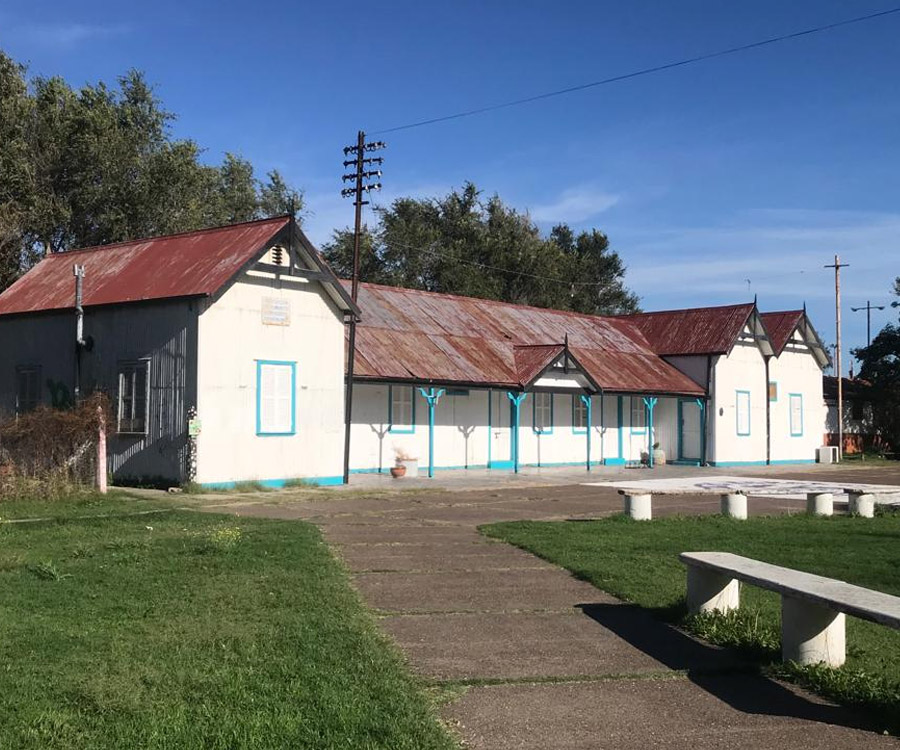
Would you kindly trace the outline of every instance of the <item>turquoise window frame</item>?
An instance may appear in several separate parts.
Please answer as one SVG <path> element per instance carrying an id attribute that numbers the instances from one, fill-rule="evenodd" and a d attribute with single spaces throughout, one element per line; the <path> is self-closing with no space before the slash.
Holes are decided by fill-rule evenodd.
<path id="1" fill-rule="evenodd" d="M 630 430 L 632 435 L 647 435 L 648 413 L 646 404 L 641 396 L 629 396 L 629 420 Z M 634 412 L 633 405 L 635 399 L 638 399 L 643 409 L 644 417 L 644 426 L 640 428 L 635 428 L 633 425 L 633 416 Z"/>
<path id="2" fill-rule="evenodd" d="M 750 391 L 746 390 L 736 390 L 735 413 L 735 421 L 736 435 L 740 437 L 750 437 L 752 430 L 752 404 Z M 739 404 L 741 395 L 747 395 L 747 432 L 740 432 L 740 409 Z"/>
<path id="3" fill-rule="evenodd" d="M 268 437 L 291 436 L 296 434 L 296 398 L 297 392 L 296 361 L 266 360 L 256 360 L 256 435 L 260 437 Z M 261 417 L 261 374 L 263 366 L 279 366 L 291 368 L 291 427 L 289 432 L 262 432 Z"/>
<path id="4" fill-rule="evenodd" d="M 552 435 L 554 430 L 554 394 L 550 393 L 537 392 L 533 394 L 532 403 L 532 429 L 535 434 L 546 435 Z M 546 395 L 550 397 L 550 428 L 538 429 L 536 426 L 536 408 L 537 396 Z"/>
<path id="5" fill-rule="evenodd" d="M 411 417 L 412 423 L 409 429 L 395 428 L 393 422 L 393 392 L 394 386 L 389 386 L 388 391 L 387 415 L 388 431 L 391 434 L 415 434 L 416 426 L 416 391 L 414 386 L 396 386 L 399 388 L 410 388 L 412 401 L 411 402 Z"/>
<path id="6" fill-rule="evenodd" d="M 789 427 L 790 437 L 803 437 L 804 431 L 803 393 L 789 393 L 789 407 L 788 411 Z M 792 418 L 792 404 L 794 398 L 798 398 L 800 402 L 800 431 L 795 433 Z"/>
<path id="7" fill-rule="evenodd" d="M 585 409 L 585 418 L 587 418 L 587 406 L 583 404 L 580 399 L 580 394 L 572 394 L 572 433 L 582 435 L 587 433 L 587 428 L 576 427 L 575 418 L 576 410 L 579 404 L 583 405 Z M 601 410 L 602 408 L 602 401 L 601 403 Z"/>

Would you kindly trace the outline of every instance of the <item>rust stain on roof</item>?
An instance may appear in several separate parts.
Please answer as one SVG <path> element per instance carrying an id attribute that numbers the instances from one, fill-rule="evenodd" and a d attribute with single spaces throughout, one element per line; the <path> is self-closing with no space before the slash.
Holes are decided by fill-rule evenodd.
<path id="1" fill-rule="evenodd" d="M 661 356 L 727 354 L 745 326 L 755 307 L 753 303 L 735 305 L 643 313 L 625 316 L 620 319 L 629 321 L 641 331 L 654 351 Z"/>
<path id="2" fill-rule="evenodd" d="M 800 324 L 804 315 L 804 310 L 793 310 L 789 311 L 767 312 L 760 315 L 776 356 L 781 354 L 794 332 Z"/>
<path id="3" fill-rule="evenodd" d="M 656 355 L 639 329 L 626 318 L 600 317 L 480 299 L 363 283 L 359 290 L 359 305 L 363 314 L 357 328 L 357 357 L 354 376 L 364 380 L 416 380 L 450 384 L 457 383 L 515 389 L 524 388 L 563 352 L 566 338 L 571 351 L 589 378 L 606 391 L 703 395 L 702 387 Z"/>
<path id="4" fill-rule="evenodd" d="M 180 234 L 95 247 L 55 254 L 41 260 L 37 265 L 0 295 L 0 315 L 74 308 L 74 285 L 72 266 L 77 263 L 85 265 L 84 304 L 88 306 L 214 294 L 290 222 L 288 216 L 269 219 Z"/>

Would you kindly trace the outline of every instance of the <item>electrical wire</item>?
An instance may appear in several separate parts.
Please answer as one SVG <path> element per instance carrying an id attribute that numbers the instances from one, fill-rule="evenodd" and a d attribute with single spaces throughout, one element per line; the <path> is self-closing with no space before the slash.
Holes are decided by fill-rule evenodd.
<path id="1" fill-rule="evenodd" d="M 505 102 L 462 111 L 448 115 L 440 116 L 375 131 L 371 135 L 379 135 L 411 129 L 522 105 L 618 82 L 665 71 L 689 65 L 819 33 L 900 13 L 900 6 L 889 9 L 773 37 L 746 44 L 719 50 L 595 81 Z"/>

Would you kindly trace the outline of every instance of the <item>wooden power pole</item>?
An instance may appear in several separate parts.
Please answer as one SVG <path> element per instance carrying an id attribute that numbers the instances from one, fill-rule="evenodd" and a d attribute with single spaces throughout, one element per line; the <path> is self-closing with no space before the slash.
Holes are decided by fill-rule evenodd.
<path id="1" fill-rule="evenodd" d="M 840 269 L 850 264 L 841 264 L 839 255 L 835 254 L 833 263 L 823 267 L 828 268 L 833 268 L 835 272 L 835 303 L 836 325 L 836 338 L 835 363 L 837 379 L 837 410 L 838 432 L 838 460 L 841 461 L 843 456 L 843 400 L 842 377 L 841 310 L 840 279 Z"/>

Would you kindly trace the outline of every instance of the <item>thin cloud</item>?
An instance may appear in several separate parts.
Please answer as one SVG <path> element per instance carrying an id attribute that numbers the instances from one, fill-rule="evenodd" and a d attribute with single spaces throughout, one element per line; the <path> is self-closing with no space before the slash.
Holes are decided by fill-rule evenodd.
<path id="1" fill-rule="evenodd" d="M 576 224 L 583 222 L 609 209 L 619 201 L 619 196 L 614 194 L 603 191 L 593 186 L 585 185 L 568 189 L 562 192 L 556 200 L 550 203 L 534 206 L 530 211 L 530 215 L 535 221 L 548 223 L 561 222 Z"/>
<path id="2" fill-rule="evenodd" d="M 123 24 L 96 24 L 76 22 L 57 24 L 30 24 L 20 27 L 17 31 L 18 35 L 32 43 L 59 48 L 70 49 L 88 41 L 119 36 L 129 33 L 130 27 Z"/>

